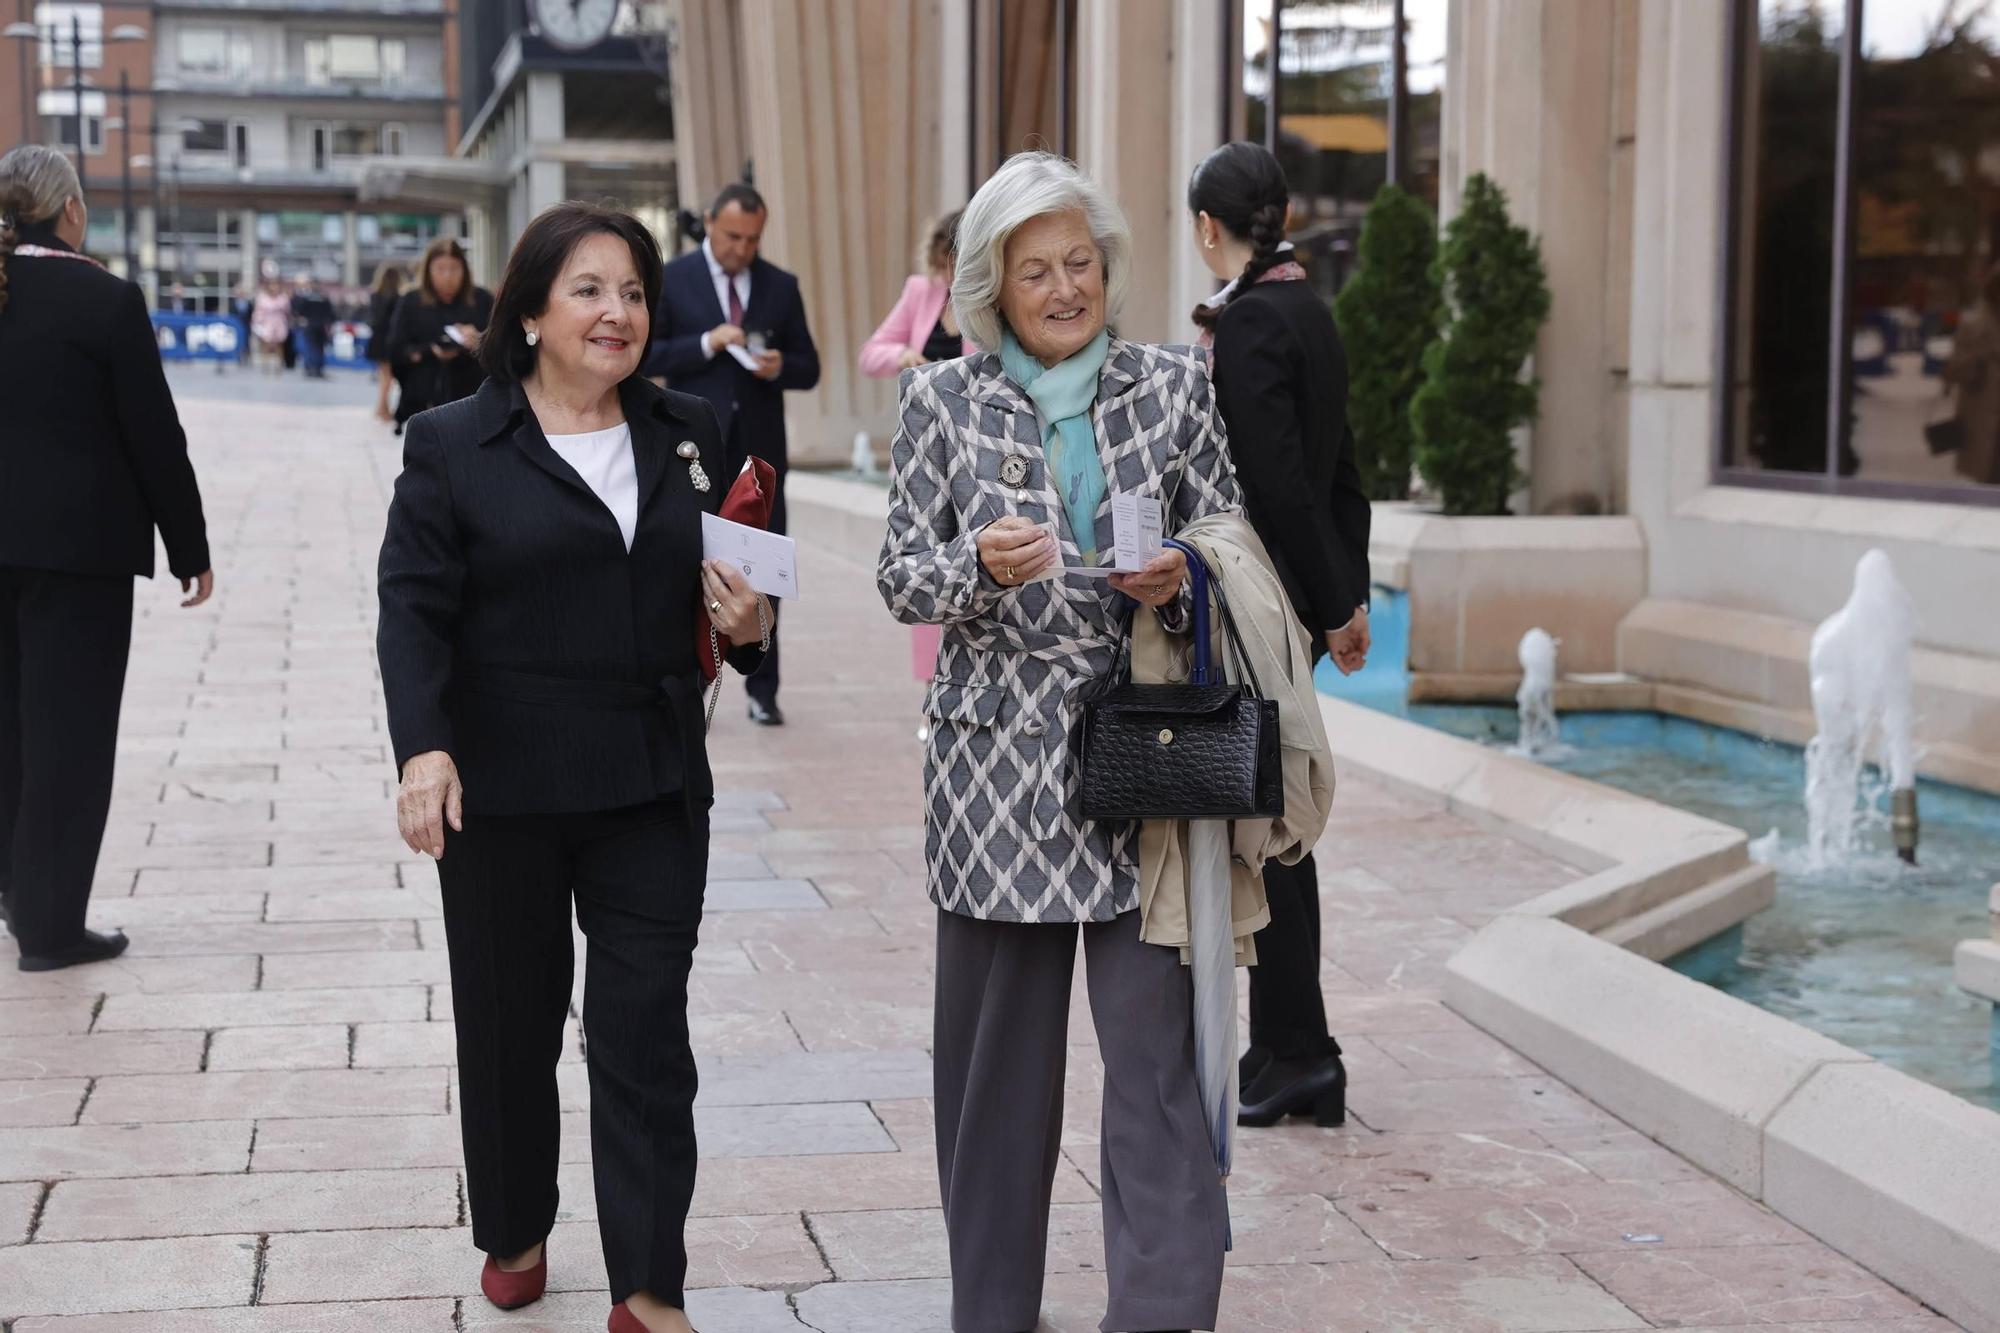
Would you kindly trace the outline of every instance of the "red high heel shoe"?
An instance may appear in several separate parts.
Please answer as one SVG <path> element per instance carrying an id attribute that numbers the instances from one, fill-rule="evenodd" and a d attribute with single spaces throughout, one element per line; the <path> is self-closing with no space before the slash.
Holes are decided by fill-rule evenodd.
<path id="1" fill-rule="evenodd" d="M 502 1271 L 493 1255 L 487 1257 L 480 1279 L 482 1292 L 493 1305 L 502 1310 L 517 1309 L 539 1300 L 545 1292 L 547 1279 L 547 1247 L 544 1241 L 542 1256 L 535 1265 L 527 1269 L 514 1272 Z"/>
<path id="2" fill-rule="evenodd" d="M 643 1322 L 629 1310 L 624 1302 L 619 1302 L 611 1310 L 607 1325 L 607 1333 L 650 1333 Z"/>

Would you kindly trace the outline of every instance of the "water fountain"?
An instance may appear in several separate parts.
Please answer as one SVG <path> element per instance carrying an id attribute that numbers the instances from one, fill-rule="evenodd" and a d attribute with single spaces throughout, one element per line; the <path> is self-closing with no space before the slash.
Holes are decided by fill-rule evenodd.
<path id="1" fill-rule="evenodd" d="M 1517 652 L 1524 678 L 1516 696 L 1519 718 L 1519 731 L 1515 752 L 1531 757 L 1551 752 L 1560 745 L 1560 732 L 1554 706 L 1554 697 L 1559 641 L 1540 628 L 1531 628 L 1522 638 Z"/>
<path id="2" fill-rule="evenodd" d="M 1857 849 L 1858 796 L 1862 764 L 1872 740 L 1880 734 L 1887 752 L 1893 829 L 1898 855 L 1914 864 L 1918 837 L 1910 653 L 1915 631 L 1915 607 L 1885 552 L 1871 549 L 1858 561 L 1853 590 L 1846 604 L 1815 629 L 1809 652 L 1810 689 L 1817 732 L 1806 748 L 1806 805 L 1808 821 L 1808 856 L 1819 866 L 1851 856 Z"/>

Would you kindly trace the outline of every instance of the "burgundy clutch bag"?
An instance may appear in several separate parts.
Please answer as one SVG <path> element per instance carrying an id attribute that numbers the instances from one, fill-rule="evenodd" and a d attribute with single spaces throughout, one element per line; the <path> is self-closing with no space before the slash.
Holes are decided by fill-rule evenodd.
<path id="1" fill-rule="evenodd" d="M 776 473 L 770 462 L 754 455 L 749 458 L 722 501 L 718 513 L 723 519 L 759 529 L 768 529 L 775 495 Z M 723 659 L 731 648 L 731 641 L 712 626 L 704 605 L 696 611 L 695 635 L 697 654 L 704 681 L 714 681 L 719 674 Z M 703 654 L 701 647 L 706 640 L 709 651 Z"/>

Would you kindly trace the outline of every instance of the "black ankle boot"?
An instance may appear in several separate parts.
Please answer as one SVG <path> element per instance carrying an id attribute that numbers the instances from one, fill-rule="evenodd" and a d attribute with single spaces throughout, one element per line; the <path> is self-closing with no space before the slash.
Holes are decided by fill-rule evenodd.
<path id="1" fill-rule="evenodd" d="M 1242 1090 L 1237 1124 L 1246 1127 L 1270 1127 L 1289 1115 L 1312 1116 L 1317 1126 L 1330 1127 L 1344 1125 L 1347 1075 L 1339 1053 L 1316 1061 L 1272 1060 L 1262 1068 L 1253 1081 Z"/>

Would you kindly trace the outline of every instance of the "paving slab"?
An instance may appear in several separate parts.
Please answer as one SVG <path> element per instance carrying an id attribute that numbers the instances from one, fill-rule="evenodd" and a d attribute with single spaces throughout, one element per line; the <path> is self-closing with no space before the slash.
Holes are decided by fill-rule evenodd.
<path id="1" fill-rule="evenodd" d="M 12 1128 L 0 1138 L 0 1180 L 46 1181 L 95 1177 L 146 1177 L 236 1172 L 245 1169 L 250 1160 L 253 1126 L 248 1120 L 144 1124 L 94 1124 Z"/>
<path id="2" fill-rule="evenodd" d="M 90 1243 L 40 1243 L 0 1249 L 0 1321 L 27 1315 L 103 1313 L 248 1304 L 253 1288 L 259 1245 L 256 1236 L 240 1235 Z"/>
<path id="3" fill-rule="evenodd" d="M 255 1231 L 260 1233 L 335 1230 L 369 1226 L 394 1227 L 453 1226 L 460 1211 L 457 1171 L 400 1169 L 391 1171 L 343 1170 L 302 1175 L 276 1172 L 59 1182 L 44 1207 L 38 1240 L 100 1240 Z"/>
<path id="4" fill-rule="evenodd" d="M 434 1300 L 171 1311 L 72 1317 L 33 1317 L 17 1321 L 14 1333 L 452 1333 L 455 1328 L 455 1301 Z M 511 1322 L 507 1327 L 519 1330 L 522 1326 Z"/>

